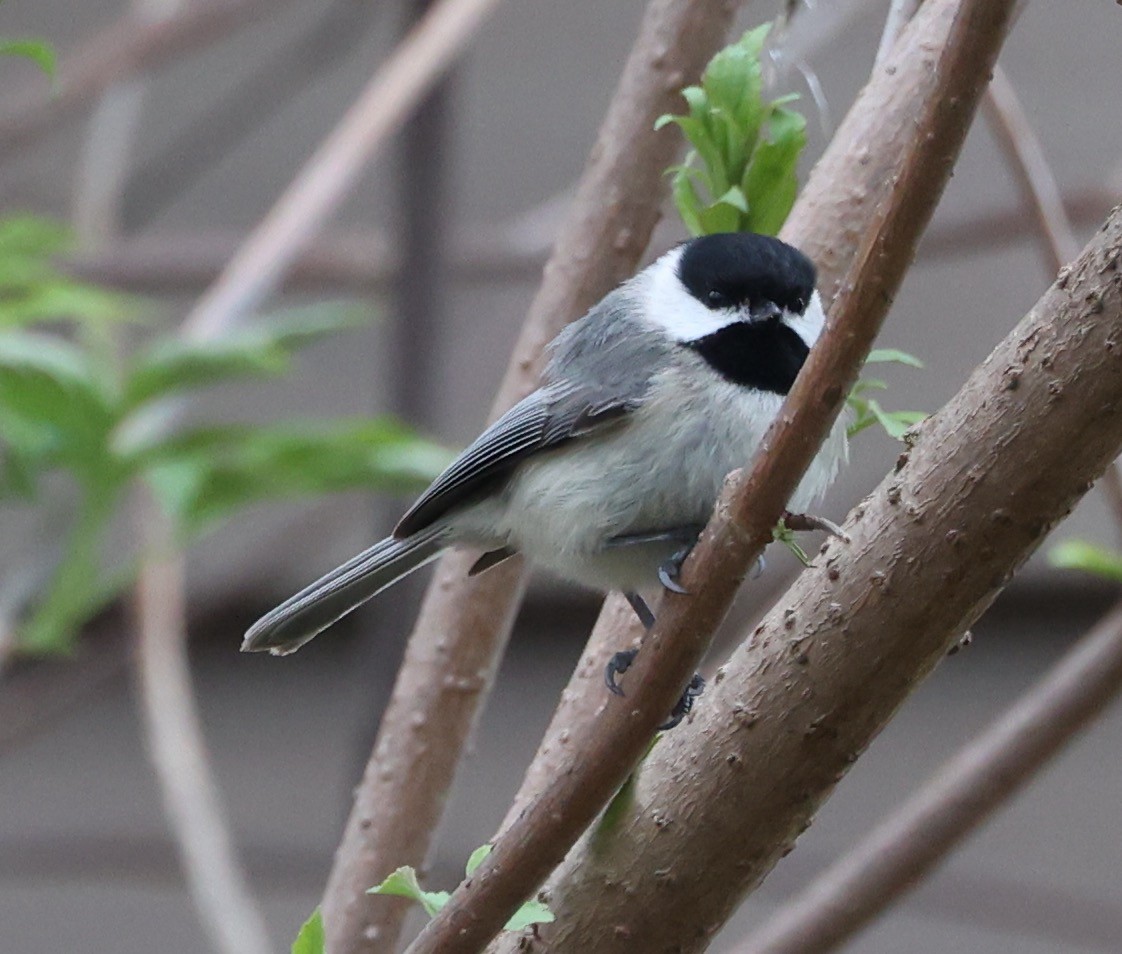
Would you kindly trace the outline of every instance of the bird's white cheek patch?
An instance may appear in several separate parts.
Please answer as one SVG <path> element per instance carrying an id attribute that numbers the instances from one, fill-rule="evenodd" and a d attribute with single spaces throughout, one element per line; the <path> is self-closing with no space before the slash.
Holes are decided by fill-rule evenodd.
<path id="1" fill-rule="evenodd" d="M 818 291 L 814 291 L 803 315 L 787 315 L 784 320 L 802 339 L 809 347 L 813 347 L 820 336 L 825 322 L 825 315 Z"/>
<path id="2" fill-rule="evenodd" d="M 641 274 L 642 286 L 637 289 L 643 311 L 650 321 L 664 329 L 671 338 L 678 342 L 696 341 L 725 327 L 737 319 L 735 312 L 709 309 L 686 290 L 677 274 L 677 265 L 682 249 L 674 249 L 664 255 Z"/>

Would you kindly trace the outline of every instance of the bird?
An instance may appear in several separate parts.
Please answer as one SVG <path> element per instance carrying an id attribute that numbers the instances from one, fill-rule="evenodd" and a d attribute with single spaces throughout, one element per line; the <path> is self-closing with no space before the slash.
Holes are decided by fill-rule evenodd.
<path id="1" fill-rule="evenodd" d="M 470 546 L 483 551 L 469 572 L 476 575 L 517 553 L 564 579 L 599 590 L 623 593 L 647 629 L 655 618 L 640 590 L 659 584 L 679 591 L 678 569 L 710 517 L 726 475 L 750 461 L 825 325 L 814 265 L 803 252 L 775 237 L 739 232 L 704 235 L 678 244 L 616 288 L 554 338 L 538 387 L 489 426 L 442 472 L 403 515 L 391 535 L 330 572 L 261 617 L 245 634 L 242 650 L 291 654 L 351 610 L 453 546 Z M 833 480 L 848 455 L 844 422 L 838 419 L 794 493 L 788 507 L 797 511 L 813 505 Z M 614 677 L 629 665 L 632 654 L 618 654 L 607 674 L 609 687 L 618 692 Z"/>

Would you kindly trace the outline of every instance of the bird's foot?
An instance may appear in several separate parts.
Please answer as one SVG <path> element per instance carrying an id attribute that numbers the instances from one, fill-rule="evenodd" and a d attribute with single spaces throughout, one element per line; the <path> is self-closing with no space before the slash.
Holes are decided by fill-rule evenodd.
<path id="1" fill-rule="evenodd" d="M 695 701 L 704 691 L 706 682 L 700 673 L 695 673 L 682 695 L 672 709 L 668 720 L 658 727 L 658 731 L 666 731 L 675 727 L 691 712 Z M 616 678 L 626 672 L 632 665 L 638 654 L 637 648 L 615 653 L 607 664 L 605 671 L 605 682 L 609 690 L 614 694 L 623 697 L 625 693 Z"/>
<path id="2" fill-rule="evenodd" d="M 695 673 L 690 682 L 673 708 L 667 721 L 658 727 L 658 731 L 667 731 L 677 726 L 692 710 L 695 701 L 704 691 L 706 683 L 700 673 Z"/>

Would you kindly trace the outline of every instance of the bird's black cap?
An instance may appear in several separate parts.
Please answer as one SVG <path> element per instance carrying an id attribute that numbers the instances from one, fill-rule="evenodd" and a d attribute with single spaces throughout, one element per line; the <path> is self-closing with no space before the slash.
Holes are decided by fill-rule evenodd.
<path id="1" fill-rule="evenodd" d="M 753 233 L 722 233 L 699 237 L 687 242 L 678 263 L 678 276 L 691 295 L 710 308 L 720 308 L 748 303 L 753 305 L 770 301 L 793 313 L 802 313 L 814 290 L 816 274 L 814 265 L 806 255 L 779 239 Z"/>

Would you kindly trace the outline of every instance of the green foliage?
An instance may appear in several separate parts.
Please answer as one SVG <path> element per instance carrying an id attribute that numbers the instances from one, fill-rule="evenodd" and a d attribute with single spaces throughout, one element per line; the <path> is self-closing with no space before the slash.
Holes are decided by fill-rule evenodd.
<path id="1" fill-rule="evenodd" d="M 326 954 L 326 942 L 321 911 L 318 907 L 301 927 L 291 947 L 291 954 Z"/>
<path id="2" fill-rule="evenodd" d="M 256 502 L 358 489 L 412 490 L 424 486 L 449 461 L 449 453 L 388 418 L 253 424 L 174 423 L 167 406 L 206 386 L 280 375 L 289 370 L 296 355 L 311 343 L 356 324 L 354 308 L 322 307 L 289 312 L 211 342 L 195 342 L 165 335 L 127 357 L 115 355 L 103 328 L 133 304 L 70 280 L 50 266 L 50 259 L 65 243 L 65 233 L 51 223 L 25 218 L 0 221 L 0 502 L 40 503 L 48 478 L 63 473 L 78 498 L 62 559 L 32 615 L 19 626 L 19 648 L 33 652 L 66 651 L 78 627 L 130 582 L 131 566 L 106 569 L 102 557 L 105 534 L 132 483 L 146 481 L 172 519 L 180 540 L 185 543 Z"/>
<path id="3" fill-rule="evenodd" d="M 0 37 L 0 56 L 14 56 L 28 59 L 37 65 L 41 71 L 49 77 L 54 78 L 56 69 L 56 56 L 53 47 L 49 44 L 42 40 L 30 38 L 11 39 Z"/>
<path id="4" fill-rule="evenodd" d="M 1122 582 L 1122 555 L 1116 553 L 1083 540 L 1068 540 L 1052 548 L 1047 555 L 1051 565 L 1058 568 L 1079 570 L 1093 574 L 1115 582 Z"/>
<path id="5" fill-rule="evenodd" d="M 785 521 L 781 518 L 772 531 L 772 538 L 774 542 L 778 542 L 786 546 L 799 562 L 805 567 L 811 567 L 812 563 L 809 556 L 798 542 L 794 531 L 786 525 Z"/>
<path id="6" fill-rule="evenodd" d="M 419 903 L 430 917 L 435 916 L 448 901 L 451 893 L 444 891 L 431 892 L 423 890 L 419 884 L 416 872 L 411 866 L 403 866 L 391 873 L 381 884 L 368 890 L 367 893 L 405 897 Z M 505 931 L 520 931 L 533 924 L 553 922 L 556 918 L 544 903 L 534 899 L 522 904 L 504 926 Z M 465 869 L 465 876 L 470 877 L 491 851 L 491 845 L 484 845 L 472 852 Z"/>
<path id="7" fill-rule="evenodd" d="M 70 244 L 69 233 L 56 223 L 30 216 L 16 216 L 0 220 L 0 329 L 21 326 L 44 321 L 74 319 L 86 325 L 115 321 L 128 316 L 131 310 L 124 297 L 69 278 L 53 264 L 52 258 L 65 251 Z"/>
<path id="8" fill-rule="evenodd" d="M 872 425 L 879 424 L 891 438 L 902 441 L 908 428 L 924 420 L 927 416 L 924 412 L 910 411 L 886 411 L 877 400 L 868 396 L 868 392 L 885 390 L 889 386 L 882 379 L 864 378 L 856 383 L 847 398 L 847 403 L 853 412 L 853 417 L 847 428 L 847 434 L 851 438 Z M 873 349 L 865 363 L 897 363 L 920 369 L 925 366 L 919 359 L 905 352 L 894 349 Z"/>
<path id="9" fill-rule="evenodd" d="M 677 125 L 693 148 L 682 165 L 671 168 L 673 198 L 683 221 L 694 236 L 721 232 L 750 231 L 772 235 L 778 232 L 793 205 L 797 191 L 797 161 L 806 141 L 804 116 L 785 107 L 798 97 L 792 95 L 769 101 L 764 99 L 760 55 L 771 25 L 765 25 L 745 33 L 740 40 L 719 52 L 709 63 L 698 86 L 687 87 L 682 94 L 689 108 L 686 115 L 663 115 L 655 126 Z"/>

